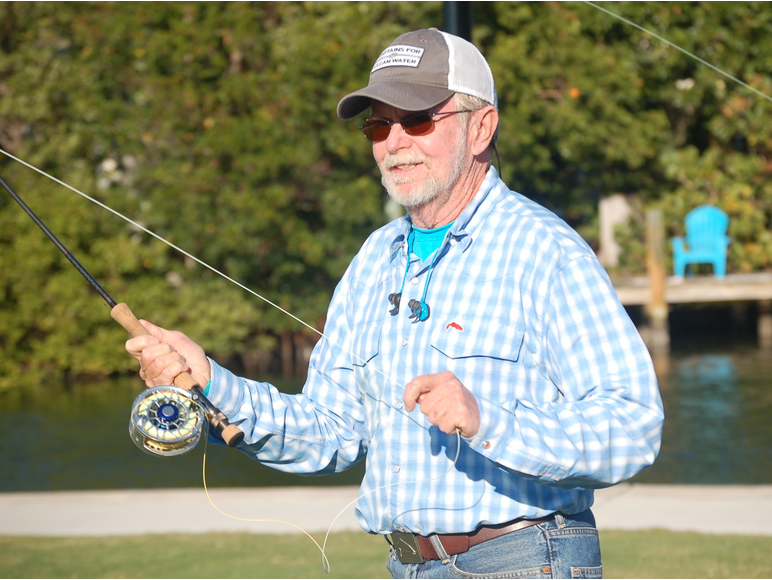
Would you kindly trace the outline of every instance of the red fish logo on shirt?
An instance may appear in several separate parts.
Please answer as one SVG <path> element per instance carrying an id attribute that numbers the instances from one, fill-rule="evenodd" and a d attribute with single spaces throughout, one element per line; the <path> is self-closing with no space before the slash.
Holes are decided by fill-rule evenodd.
<path id="1" fill-rule="evenodd" d="M 451 322 L 446 325 L 445 329 L 446 331 L 452 329 L 462 332 L 464 330 L 462 326 L 456 322 Z"/>

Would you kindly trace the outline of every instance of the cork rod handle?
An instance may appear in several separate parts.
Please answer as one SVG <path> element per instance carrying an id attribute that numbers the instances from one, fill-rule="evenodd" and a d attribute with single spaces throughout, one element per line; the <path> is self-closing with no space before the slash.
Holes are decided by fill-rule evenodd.
<path id="1" fill-rule="evenodd" d="M 229 423 L 224 414 L 218 409 L 205 397 L 199 384 L 188 372 L 183 372 L 174 378 L 174 385 L 187 390 L 191 392 L 191 398 L 202 406 L 211 425 L 221 431 L 221 436 L 228 446 L 235 447 L 243 440 L 244 434 L 239 428 Z M 126 303 L 119 303 L 111 309 L 111 316 L 133 337 L 150 334 L 134 315 Z"/>

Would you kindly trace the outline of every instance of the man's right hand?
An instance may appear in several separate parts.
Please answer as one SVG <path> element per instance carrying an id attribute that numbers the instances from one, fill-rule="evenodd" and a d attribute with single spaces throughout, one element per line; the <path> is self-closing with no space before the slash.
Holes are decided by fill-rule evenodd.
<path id="1" fill-rule="evenodd" d="M 133 337 L 126 342 L 125 348 L 140 364 L 139 374 L 148 387 L 164 385 L 173 385 L 175 377 L 184 372 L 189 372 L 203 390 L 210 379 L 210 365 L 203 349 L 183 333 L 164 329 L 144 320 L 139 321 L 151 334 Z"/>

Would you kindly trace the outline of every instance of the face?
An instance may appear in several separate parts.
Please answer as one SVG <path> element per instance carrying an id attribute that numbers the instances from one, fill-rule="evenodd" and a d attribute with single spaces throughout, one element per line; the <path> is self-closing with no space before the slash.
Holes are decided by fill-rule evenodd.
<path id="1" fill-rule="evenodd" d="M 469 163 L 466 126 L 467 122 L 466 114 L 434 117 L 434 130 L 427 135 L 415 136 L 408 135 L 398 123 L 391 126 L 391 131 L 386 140 L 373 143 L 373 153 L 382 175 L 382 182 L 388 193 L 395 201 L 409 210 L 436 201 L 442 202 L 450 198 L 457 183 Z M 409 113 L 373 100 L 371 117 L 397 121 Z M 430 111 L 437 112 L 456 110 L 451 99 Z"/>

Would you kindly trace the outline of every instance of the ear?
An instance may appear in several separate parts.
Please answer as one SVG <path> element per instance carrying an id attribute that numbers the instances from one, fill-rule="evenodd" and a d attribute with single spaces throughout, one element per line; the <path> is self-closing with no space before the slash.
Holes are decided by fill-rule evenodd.
<path id="1" fill-rule="evenodd" d="M 469 127 L 469 134 L 471 151 L 474 156 L 478 156 L 486 151 L 495 134 L 499 121 L 498 111 L 492 106 L 488 106 L 474 112 Z"/>

